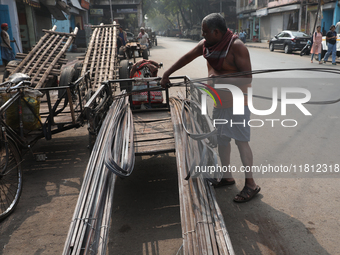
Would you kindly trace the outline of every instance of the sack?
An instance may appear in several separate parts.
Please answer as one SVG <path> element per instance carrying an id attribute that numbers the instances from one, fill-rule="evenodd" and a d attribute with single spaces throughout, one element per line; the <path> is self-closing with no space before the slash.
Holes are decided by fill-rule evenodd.
<path id="1" fill-rule="evenodd" d="M 41 128 L 40 109 L 40 97 L 43 95 L 38 91 L 25 91 L 25 97 L 21 100 L 22 112 L 23 124 L 23 128 L 28 131 L 32 131 Z M 18 103 L 17 99 L 5 112 L 6 123 L 13 129 L 18 130 L 19 128 L 19 120 Z M 4 103 L 11 98 L 13 93 L 1 93 L 1 98 L 3 103 Z M 32 114 L 31 108 L 34 112 Z M 28 104 L 27 106 L 26 101 Z"/>

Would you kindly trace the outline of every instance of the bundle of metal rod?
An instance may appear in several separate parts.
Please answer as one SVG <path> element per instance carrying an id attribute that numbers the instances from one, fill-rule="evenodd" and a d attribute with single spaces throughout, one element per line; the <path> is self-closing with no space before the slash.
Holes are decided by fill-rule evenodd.
<path id="1" fill-rule="evenodd" d="M 91 154 L 79 195 L 78 200 L 70 226 L 63 253 L 64 255 L 83 254 L 105 254 L 108 236 L 112 208 L 112 201 L 116 176 L 109 171 L 105 165 L 106 152 L 111 144 L 113 130 L 117 129 L 117 121 L 113 121 L 120 116 L 122 109 L 129 108 L 127 98 L 122 98 L 114 102 L 111 106 L 104 120 L 98 135 Z M 118 162 L 119 166 L 123 168 L 126 163 L 126 159 L 125 152 L 116 150 L 115 157 L 120 154 L 124 160 Z"/>
<path id="2" fill-rule="evenodd" d="M 66 63 L 65 53 L 72 43 L 78 31 L 77 27 L 73 33 L 63 33 L 55 31 L 57 27 L 55 26 L 50 30 L 43 30 L 45 34 L 27 55 L 25 54 L 19 54 L 18 57 L 24 59 L 17 65 L 8 65 L 6 68 L 11 74 L 16 73 L 24 73 L 28 74 L 31 78 L 31 84 L 36 88 L 40 88 L 44 86 L 50 78 L 55 77 L 52 75 L 58 76 L 60 73 L 60 65 Z"/>
<path id="3" fill-rule="evenodd" d="M 185 179 L 189 172 L 190 167 L 190 163 L 194 162 L 201 159 L 194 158 L 196 154 L 202 155 L 203 146 L 199 146 L 200 141 L 194 140 L 190 138 L 183 127 L 182 119 L 186 117 L 186 123 L 192 124 L 189 125 L 193 132 L 199 132 L 200 130 L 196 125 L 193 115 L 189 113 L 190 108 L 186 108 L 185 114 L 182 114 L 182 108 L 183 100 L 173 98 L 170 100 L 171 106 L 171 112 L 174 128 L 174 134 L 176 146 L 176 157 L 178 174 L 180 201 L 180 210 L 182 226 L 183 248 L 183 254 L 234 254 L 230 239 L 219 207 L 216 201 L 214 190 L 207 180 L 201 177 Z"/>
<path id="4" fill-rule="evenodd" d="M 112 172 L 121 177 L 128 177 L 132 172 L 134 167 L 135 157 L 133 137 L 134 137 L 133 120 L 132 113 L 130 108 L 127 103 L 121 110 L 117 117 L 113 121 L 115 122 L 114 126 L 115 128 L 111 130 L 109 136 L 112 140 L 108 141 L 109 144 L 108 148 L 106 152 L 105 166 Z"/>
<path id="5" fill-rule="evenodd" d="M 92 26 L 93 30 L 90 42 L 88 46 L 82 68 L 81 75 L 83 75 L 88 71 L 90 71 L 91 83 L 98 87 L 102 82 L 110 79 L 114 79 L 116 76 L 115 70 L 117 65 L 117 61 L 116 54 L 117 56 L 116 35 L 117 35 L 115 22 L 111 25 L 106 25 Z"/>

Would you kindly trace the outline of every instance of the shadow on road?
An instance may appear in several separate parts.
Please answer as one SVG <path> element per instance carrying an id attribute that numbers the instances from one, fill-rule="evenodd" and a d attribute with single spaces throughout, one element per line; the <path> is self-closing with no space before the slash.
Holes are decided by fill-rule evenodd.
<path id="1" fill-rule="evenodd" d="M 292 254 L 329 254 L 317 241 L 313 234 L 315 228 L 313 228 L 313 222 L 309 222 L 310 227 L 306 227 L 302 222 L 291 216 L 270 206 L 262 201 L 262 195 L 261 193 L 250 202 L 241 204 L 237 204 L 232 201 L 234 196 L 240 191 L 235 187 L 224 188 L 216 190 L 217 200 L 221 208 L 230 237 L 236 254 Z"/>
<path id="2" fill-rule="evenodd" d="M 82 177 L 87 165 L 89 154 L 87 147 L 87 135 L 81 136 L 78 131 L 73 130 L 59 135 L 60 136 L 48 141 L 41 139 L 33 148 L 33 153 L 45 153 L 47 157 L 46 161 L 37 163 L 31 153 L 27 153 L 22 164 L 23 170 L 23 191 L 18 205 L 12 214 L 0 224 L 0 248 L 6 247 L 0 254 L 39 254 L 43 252 L 46 254 L 61 254 L 63 249 L 63 245 L 65 241 L 70 223 L 77 200 L 82 181 Z M 72 135 L 72 132 L 78 132 L 78 136 Z"/>
<path id="3" fill-rule="evenodd" d="M 109 254 L 148 254 L 152 255 L 161 254 L 176 254 L 182 243 L 178 186 L 176 164 L 176 160 L 174 154 L 163 154 L 158 156 L 146 157 L 137 157 L 134 170 L 131 176 L 125 179 L 118 179 L 116 183 L 112 216 L 112 225 L 110 230 L 109 245 Z"/>

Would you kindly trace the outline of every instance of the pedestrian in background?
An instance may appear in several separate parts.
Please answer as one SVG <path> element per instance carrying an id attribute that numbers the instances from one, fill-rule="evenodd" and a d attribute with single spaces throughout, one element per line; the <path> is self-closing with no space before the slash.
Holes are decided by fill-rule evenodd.
<path id="1" fill-rule="evenodd" d="M 142 27 L 140 28 L 140 32 L 138 36 L 138 37 L 140 40 L 140 44 L 142 45 L 146 45 L 148 48 L 148 46 L 150 43 L 149 37 L 147 33 L 145 31 L 144 27 Z"/>
<path id="2" fill-rule="evenodd" d="M 313 42 L 311 50 L 311 63 L 313 63 L 313 60 L 314 54 L 318 54 L 318 58 L 319 64 L 322 64 L 321 58 L 322 44 L 322 39 L 321 26 L 317 26 L 317 30 L 313 35 Z"/>
<path id="3" fill-rule="evenodd" d="M 8 28 L 8 24 L 7 23 L 3 23 L 2 25 L 1 23 L 1 55 L 3 63 L 5 66 L 9 63 L 8 62 L 15 59 L 15 56 L 12 47 L 10 46 L 10 42 L 15 42 L 15 40 L 10 40 L 9 34 L 7 32 Z"/>
<path id="4" fill-rule="evenodd" d="M 240 34 L 239 32 L 239 37 L 242 42 L 245 43 L 246 43 L 246 35 L 247 35 L 245 31 L 243 30 L 241 30 Z"/>
<path id="5" fill-rule="evenodd" d="M 118 38 L 117 42 L 117 46 L 118 50 L 121 46 L 125 46 L 127 41 L 127 33 L 124 31 L 123 30 L 122 26 L 119 26 L 119 32 L 117 38 Z"/>
<path id="6" fill-rule="evenodd" d="M 332 25 L 327 33 L 326 38 L 327 41 L 328 39 L 327 47 L 328 45 L 328 49 L 324 57 L 324 63 L 326 63 L 331 53 L 332 55 L 332 64 L 335 65 L 336 65 L 336 48 L 337 34 L 335 30 L 335 26 L 333 25 Z"/>

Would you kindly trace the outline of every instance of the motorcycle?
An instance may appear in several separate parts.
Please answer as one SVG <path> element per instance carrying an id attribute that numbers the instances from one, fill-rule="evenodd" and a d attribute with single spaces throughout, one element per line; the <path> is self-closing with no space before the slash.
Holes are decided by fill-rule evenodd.
<path id="1" fill-rule="evenodd" d="M 311 40 L 308 40 L 304 48 L 301 50 L 300 55 L 301 56 L 305 55 L 309 55 L 310 53 L 312 44 Z"/>

